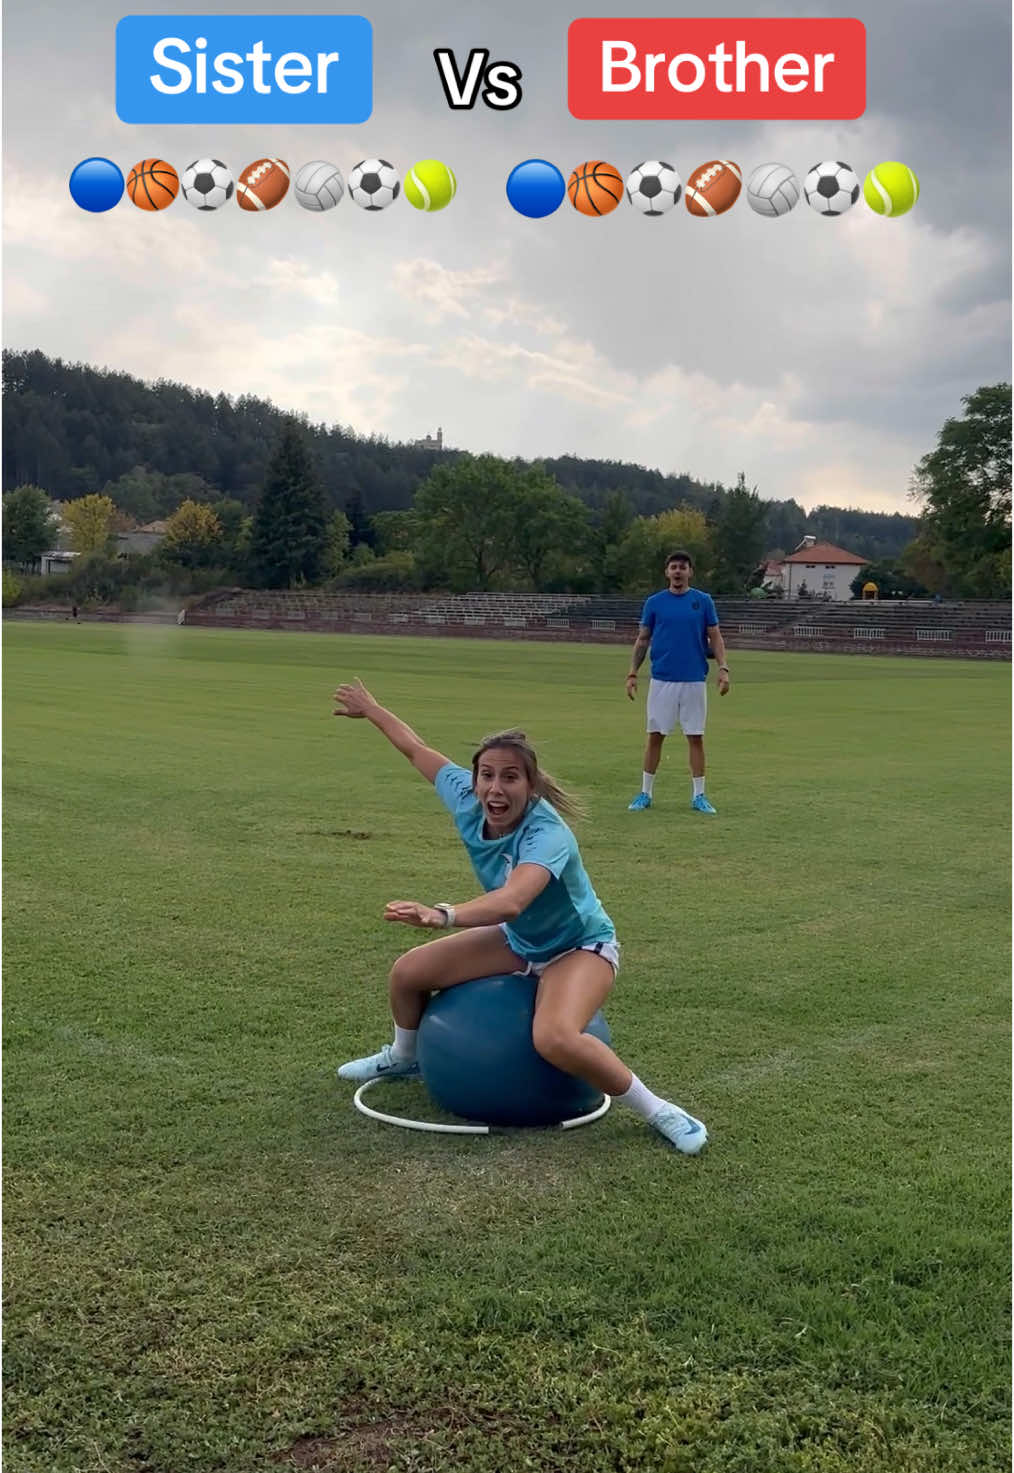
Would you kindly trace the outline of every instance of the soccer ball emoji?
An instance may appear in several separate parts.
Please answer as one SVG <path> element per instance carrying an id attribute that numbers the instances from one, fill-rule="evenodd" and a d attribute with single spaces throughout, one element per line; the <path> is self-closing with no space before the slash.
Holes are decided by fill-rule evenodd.
<path id="1" fill-rule="evenodd" d="M 682 196 L 682 183 L 676 170 L 668 163 L 656 160 L 643 162 L 636 167 L 627 179 L 626 190 L 628 199 L 633 206 L 645 215 L 658 217 L 672 209 Z"/>
<path id="2" fill-rule="evenodd" d="M 368 159 L 357 164 L 349 176 L 349 193 L 357 205 L 369 211 L 378 211 L 386 208 L 398 197 L 401 187 L 398 173 L 388 161 L 380 159 Z"/>
<path id="3" fill-rule="evenodd" d="M 191 163 L 184 172 L 182 183 L 183 194 L 188 203 L 202 211 L 217 210 L 233 197 L 235 185 L 229 167 L 219 160 L 210 158 L 202 158 Z"/>
<path id="4" fill-rule="evenodd" d="M 815 211 L 825 216 L 839 216 L 848 211 L 858 200 L 860 193 L 860 182 L 850 166 L 840 161 L 825 161 L 814 166 L 807 174 L 804 183 L 804 191 L 807 201 Z"/>

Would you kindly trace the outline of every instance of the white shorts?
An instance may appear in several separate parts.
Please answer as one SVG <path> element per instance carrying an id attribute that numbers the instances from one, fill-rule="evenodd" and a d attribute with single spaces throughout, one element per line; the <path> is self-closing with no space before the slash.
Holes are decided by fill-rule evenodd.
<path id="1" fill-rule="evenodd" d="M 614 940 L 595 943 L 565 950 L 543 963 L 529 962 L 511 975 L 541 977 L 546 968 L 565 956 L 581 951 L 586 951 L 600 956 L 610 964 L 615 978 L 618 972 L 620 953 L 619 943 Z M 509 943 L 506 933 L 506 926 L 501 922 L 501 929 Z"/>
<path id="2" fill-rule="evenodd" d="M 705 728 L 707 708 L 706 682 L 668 682 L 651 679 L 647 702 L 647 731 L 668 735 L 679 724 L 685 736 L 703 736 Z"/>

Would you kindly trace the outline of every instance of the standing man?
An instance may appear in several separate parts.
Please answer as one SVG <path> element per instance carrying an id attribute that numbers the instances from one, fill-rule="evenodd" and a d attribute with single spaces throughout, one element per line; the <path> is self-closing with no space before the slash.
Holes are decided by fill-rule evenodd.
<path id="1" fill-rule="evenodd" d="M 629 805 L 631 812 L 652 807 L 653 784 L 665 738 L 679 722 L 688 743 L 692 790 L 691 808 L 700 813 L 713 815 L 716 811 L 705 795 L 705 759 L 703 741 L 706 717 L 706 688 L 709 647 L 718 662 L 717 680 L 720 696 L 729 690 L 729 668 L 714 602 L 709 595 L 689 586 L 694 564 L 690 553 L 682 549 L 670 553 L 664 566 L 668 587 L 645 600 L 626 684 L 628 698 L 636 699 L 638 670 L 651 647 L 652 673 L 647 703 L 647 733 L 641 791 Z"/>

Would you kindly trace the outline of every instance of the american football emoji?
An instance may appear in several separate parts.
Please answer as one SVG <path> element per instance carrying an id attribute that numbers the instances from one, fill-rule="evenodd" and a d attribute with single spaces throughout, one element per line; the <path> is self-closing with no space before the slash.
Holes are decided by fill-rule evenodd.
<path id="1" fill-rule="evenodd" d="M 249 165 L 240 174 L 236 190 L 237 199 L 241 208 L 248 211 L 263 211 L 271 209 L 283 199 L 288 189 L 290 178 L 289 167 L 285 161 L 275 158 L 260 158 Z"/>
<path id="2" fill-rule="evenodd" d="M 686 207 L 691 214 L 700 217 L 716 216 L 730 209 L 738 197 L 742 186 L 742 171 L 735 162 L 724 160 L 712 160 L 700 166 L 690 174 L 685 193 Z"/>

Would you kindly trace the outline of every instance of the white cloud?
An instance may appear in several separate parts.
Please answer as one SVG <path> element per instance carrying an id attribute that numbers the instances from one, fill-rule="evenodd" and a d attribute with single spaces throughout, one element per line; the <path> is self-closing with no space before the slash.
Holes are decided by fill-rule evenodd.
<path id="1" fill-rule="evenodd" d="M 448 269 L 432 259 L 413 258 L 396 263 L 392 279 L 393 288 L 419 312 L 425 322 L 437 322 L 446 317 L 468 317 L 485 289 L 499 284 L 503 279 L 503 268 L 496 264 L 463 270 Z"/>
<path id="2" fill-rule="evenodd" d="M 374 217 L 349 202 L 318 218 L 287 202 L 261 219 L 230 206 L 205 218 L 178 200 L 165 214 L 144 215 L 125 200 L 107 215 L 89 216 L 72 204 L 63 167 L 90 152 L 115 158 L 125 171 L 143 154 L 162 152 L 181 168 L 201 149 L 238 164 L 252 156 L 249 129 L 155 130 L 128 127 L 114 120 L 109 52 L 119 10 L 108 0 L 86 7 L 58 4 L 15 7 L 5 19 L 8 82 L 4 228 L 6 340 L 147 377 L 171 377 L 211 391 L 254 394 L 363 431 L 410 439 L 441 422 L 450 443 L 507 454 L 578 454 L 628 460 L 730 483 L 741 467 L 765 495 L 905 509 L 909 473 L 963 393 L 1009 374 L 1008 161 L 999 117 L 1009 118 L 1007 23 L 983 0 L 970 0 L 974 19 L 888 0 L 878 10 L 878 44 L 894 48 L 891 95 L 854 122 L 727 124 L 720 149 L 749 169 L 764 160 L 784 160 L 801 177 L 817 158 L 842 157 L 861 174 L 881 157 L 903 157 L 921 175 L 923 195 L 911 216 L 885 222 L 860 204 L 840 221 L 820 221 L 802 201 L 786 220 L 762 221 L 742 202 L 721 221 L 693 221 L 681 206 L 662 221 L 643 221 L 625 206 L 603 221 L 582 220 L 567 204 L 546 222 L 521 221 L 503 199 L 506 173 L 526 153 L 554 158 L 565 173 L 582 157 L 671 158 L 683 174 L 716 151 L 715 123 L 584 125 L 566 115 L 544 0 L 519 0 L 507 11 L 387 0 L 376 16 L 376 112 L 364 128 L 274 130 L 269 149 L 293 162 L 332 157 L 347 174 L 355 160 L 379 152 L 403 171 L 423 152 L 452 162 L 460 184 L 449 210 L 424 216 L 402 202 Z M 525 103 L 511 115 L 453 115 L 443 104 L 430 52 L 434 29 L 461 53 L 475 32 L 525 68 Z M 943 103 L 926 82 L 947 75 Z M 919 46 L 902 45 L 917 22 Z"/>
<path id="3" fill-rule="evenodd" d="M 293 297 L 306 297 L 319 307 L 330 307 L 338 304 L 341 298 L 339 281 L 332 271 L 324 270 L 314 270 L 304 262 L 286 258 L 270 258 L 260 275 L 253 276 L 251 284 L 258 290 Z"/>

